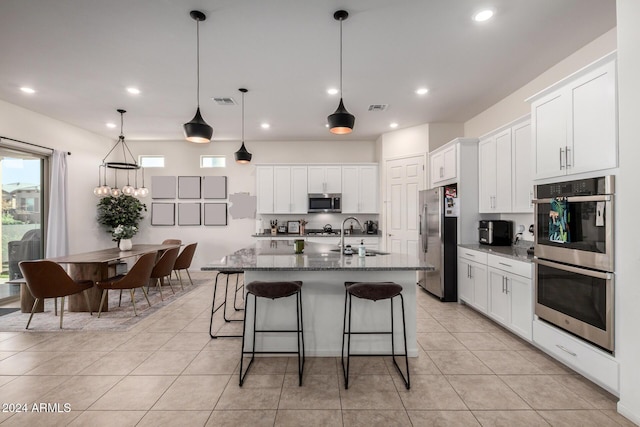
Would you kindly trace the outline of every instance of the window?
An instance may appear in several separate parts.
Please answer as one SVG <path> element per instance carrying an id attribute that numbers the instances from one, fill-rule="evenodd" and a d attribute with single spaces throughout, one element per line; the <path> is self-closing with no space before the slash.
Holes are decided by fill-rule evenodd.
<path id="1" fill-rule="evenodd" d="M 45 156 L 6 146 L 0 146 L 0 183 L 2 187 L 2 224 L 0 228 L 0 233 L 2 240 L 0 247 L 0 254 L 2 261 L 2 266 L 0 274 L 0 303 L 19 299 L 20 286 L 16 284 L 5 283 L 9 280 L 16 280 L 22 277 L 18 264 L 21 260 L 40 259 L 43 255 L 43 221 L 42 188 L 45 183 Z"/>
<path id="2" fill-rule="evenodd" d="M 226 167 L 226 156 L 205 155 L 201 155 L 200 158 L 200 168 L 222 168 Z"/>
<path id="3" fill-rule="evenodd" d="M 165 157 L 160 155 L 139 155 L 139 163 L 141 167 L 148 168 L 165 168 Z"/>

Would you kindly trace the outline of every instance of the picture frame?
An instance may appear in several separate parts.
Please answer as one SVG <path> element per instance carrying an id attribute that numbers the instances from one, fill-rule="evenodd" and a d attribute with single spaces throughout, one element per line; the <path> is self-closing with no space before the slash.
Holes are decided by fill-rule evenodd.
<path id="1" fill-rule="evenodd" d="M 299 234 L 300 230 L 300 221 L 288 221 L 287 224 L 287 232 L 290 234 Z"/>
<path id="2" fill-rule="evenodd" d="M 227 216 L 227 203 L 204 203 L 204 226 L 226 226 L 228 221 Z"/>
<path id="3" fill-rule="evenodd" d="M 176 195 L 176 176 L 152 176 L 151 195 L 152 199 L 175 199 Z"/>
<path id="4" fill-rule="evenodd" d="M 227 199 L 227 176 L 203 176 L 202 179 L 202 197 L 205 199 Z"/>
<path id="5" fill-rule="evenodd" d="M 201 225 L 201 203 L 178 203 L 178 225 L 183 226 L 197 225 L 197 226 Z"/>
<path id="6" fill-rule="evenodd" d="M 201 199 L 201 176 L 178 176 L 178 199 Z"/>
<path id="7" fill-rule="evenodd" d="M 175 203 L 151 203 L 151 226 L 175 226 Z"/>

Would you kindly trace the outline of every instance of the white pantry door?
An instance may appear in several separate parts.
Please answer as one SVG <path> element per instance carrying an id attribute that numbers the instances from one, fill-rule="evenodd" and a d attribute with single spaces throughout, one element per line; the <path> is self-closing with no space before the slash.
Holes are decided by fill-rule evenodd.
<path id="1" fill-rule="evenodd" d="M 423 190 L 425 160 L 423 156 L 417 156 L 398 159 L 386 160 L 386 169 L 386 249 L 391 252 L 403 253 L 417 255 L 419 246 L 418 192 Z"/>

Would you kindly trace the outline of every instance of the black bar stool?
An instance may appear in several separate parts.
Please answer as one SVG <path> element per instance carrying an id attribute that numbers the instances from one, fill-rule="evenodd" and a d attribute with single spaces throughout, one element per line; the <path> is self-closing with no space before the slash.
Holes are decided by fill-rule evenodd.
<path id="1" fill-rule="evenodd" d="M 242 322 L 244 319 L 228 319 L 226 314 L 227 310 L 226 310 L 229 286 L 229 276 L 234 274 L 236 279 L 235 284 L 234 300 L 233 307 L 235 311 L 242 311 L 245 309 L 236 306 L 237 297 L 237 293 L 244 288 L 244 282 L 239 287 L 239 276 L 245 273 L 243 270 L 235 269 L 225 269 L 219 271 L 216 276 L 214 287 L 210 324 L 210 336 L 212 339 L 221 338 L 238 338 L 243 336 L 241 335 L 218 335 L 213 333 L 213 318 L 215 313 L 221 308 L 223 308 L 223 318 L 227 323 L 232 322 Z M 215 306 L 218 280 L 221 275 L 226 278 L 225 295 L 224 301 L 219 304 L 218 307 Z"/>
<path id="2" fill-rule="evenodd" d="M 395 366 L 402 378 L 407 389 L 410 389 L 410 383 L 405 319 L 404 302 L 401 285 L 391 282 L 345 282 L 345 302 L 343 328 L 342 353 L 341 355 L 343 372 L 345 381 L 345 389 L 348 389 L 349 367 L 350 356 L 387 356 L 391 355 Z M 373 301 L 389 299 L 391 307 L 391 331 L 351 331 L 352 296 L 358 298 Z M 361 335 L 391 335 L 391 354 L 350 354 L 351 336 L 352 334 Z M 404 354 L 399 354 L 396 356 L 404 356 L 406 361 L 406 378 L 395 359 L 394 330 L 394 320 L 393 299 L 399 295 L 401 302 L 403 327 L 404 347 Z M 345 366 L 344 347 L 345 349 L 345 335 L 347 342 L 347 361 Z M 347 311 L 348 313 L 348 331 L 347 328 Z"/>
<path id="3" fill-rule="evenodd" d="M 300 387 L 302 384 L 302 377 L 305 359 L 304 356 L 304 341 L 302 307 L 301 290 L 303 282 L 299 281 L 266 282 L 258 281 L 254 281 L 246 285 L 245 311 L 247 309 L 250 295 L 254 295 L 253 326 L 252 351 L 244 351 L 246 327 L 246 321 L 244 322 L 243 327 L 242 343 L 239 380 L 239 386 L 242 387 L 245 378 L 254 360 L 256 354 L 298 354 L 299 382 Z M 278 330 L 256 329 L 257 297 L 275 300 L 275 299 L 288 297 L 296 295 L 296 308 L 297 322 L 296 329 L 286 330 Z M 255 351 L 255 341 L 256 333 L 282 333 L 284 332 L 296 333 L 297 337 L 297 351 Z M 245 354 L 252 354 L 251 358 L 243 375 L 243 363 Z"/>

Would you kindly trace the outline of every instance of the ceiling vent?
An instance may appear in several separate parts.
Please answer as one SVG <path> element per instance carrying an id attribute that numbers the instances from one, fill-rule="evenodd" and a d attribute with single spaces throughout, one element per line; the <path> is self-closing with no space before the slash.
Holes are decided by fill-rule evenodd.
<path id="1" fill-rule="evenodd" d="M 213 97 L 214 102 L 219 105 L 226 106 L 230 106 L 237 105 L 237 104 L 233 98 L 229 97 Z"/>
<path id="2" fill-rule="evenodd" d="M 384 111 L 388 108 L 388 104 L 372 104 L 368 106 L 368 111 Z"/>

